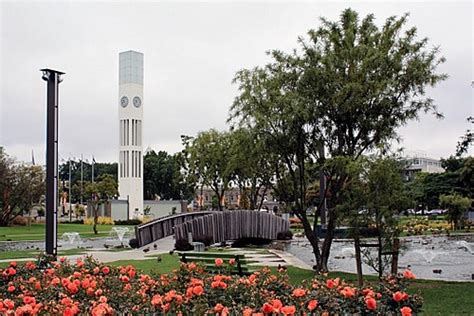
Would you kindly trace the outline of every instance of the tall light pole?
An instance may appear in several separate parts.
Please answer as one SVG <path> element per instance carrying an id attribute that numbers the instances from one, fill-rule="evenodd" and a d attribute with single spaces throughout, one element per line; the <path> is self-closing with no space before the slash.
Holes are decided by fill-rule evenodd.
<path id="1" fill-rule="evenodd" d="M 71 191 L 72 185 L 71 168 L 71 158 L 69 158 L 69 218 L 71 223 L 72 221 L 72 207 L 71 203 L 72 199 L 72 189 Z"/>
<path id="2" fill-rule="evenodd" d="M 83 201 L 83 180 L 84 182 L 83 177 L 83 156 L 81 153 L 81 184 L 80 203 L 82 207 Z"/>
<path id="3" fill-rule="evenodd" d="M 47 105 L 46 162 L 46 238 L 45 242 L 46 254 L 56 257 L 57 253 L 57 222 L 58 200 L 58 121 L 59 115 L 58 111 L 59 103 L 59 83 L 62 81 L 61 76 L 65 73 L 50 69 L 41 69 L 42 73 L 42 79 L 47 82 Z"/>

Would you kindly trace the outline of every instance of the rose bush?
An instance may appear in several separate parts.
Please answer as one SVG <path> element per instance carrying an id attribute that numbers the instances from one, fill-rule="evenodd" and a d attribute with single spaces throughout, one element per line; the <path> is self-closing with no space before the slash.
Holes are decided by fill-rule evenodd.
<path id="1" fill-rule="evenodd" d="M 219 274 L 210 274 L 205 272 L 202 267 L 194 263 L 184 264 L 172 273 L 160 275 L 149 275 L 141 273 L 132 266 L 114 267 L 98 262 L 89 257 L 72 262 L 64 259 L 48 262 L 43 261 L 40 267 L 31 261 L 21 265 L 12 262 L 9 267 L 0 270 L 0 315 L 111 315 L 116 314 L 139 315 L 147 314 L 218 315 L 343 315 L 347 314 L 372 315 L 411 315 L 420 311 L 422 304 L 421 298 L 406 293 L 405 280 L 415 278 L 411 272 L 384 280 L 375 287 L 359 289 L 339 279 L 327 279 L 320 277 L 306 281 L 296 286 L 290 284 L 286 273 L 283 269 L 274 275 L 267 267 L 246 277 L 228 275 L 229 263 L 222 260 L 216 260 L 216 264 L 220 267 Z"/>

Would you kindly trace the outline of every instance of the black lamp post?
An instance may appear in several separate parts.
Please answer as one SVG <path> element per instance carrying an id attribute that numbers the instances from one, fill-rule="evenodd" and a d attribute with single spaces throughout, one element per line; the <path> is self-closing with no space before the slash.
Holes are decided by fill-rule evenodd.
<path id="1" fill-rule="evenodd" d="M 59 71 L 48 69 L 41 69 L 42 73 L 42 79 L 47 82 L 47 112 L 46 145 L 46 254 L 56 256 L 57 254 L 57 221 L 58 199 L 58 128 L 59 84 L 62 80 L 61 77 L 64 73 Z"/>

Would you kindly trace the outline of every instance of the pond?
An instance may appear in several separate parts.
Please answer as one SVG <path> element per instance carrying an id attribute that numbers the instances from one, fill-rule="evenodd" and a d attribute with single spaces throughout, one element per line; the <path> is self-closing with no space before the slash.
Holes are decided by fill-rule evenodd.
<path id="1" fill-rule="evenodd" d="M 399 258 L 399 271 L 403 270 L 409 267 L 415 274 L 418 278 L 425 279 L 448 280 L 456 280 L 461 281 L 472 280 L 474 272 L 474 235 L 466 235 L 464 236 L 447 237 L 423 236 L 407 237 L 401 239 L 401 252 Z M 355 263 L 354 248 L 352 240 L 335 240 L 332 245 L 331 250 L 331 257 L 328 264 L 330 270 L 350 272 L 356 273 Z M 311 246 L 305 238 L 294 238 L 286 250 L 313 267 L 315 261 Z M 363 268 L 364 274 L 376 274 L 375 270 L 364 263 Z"/>

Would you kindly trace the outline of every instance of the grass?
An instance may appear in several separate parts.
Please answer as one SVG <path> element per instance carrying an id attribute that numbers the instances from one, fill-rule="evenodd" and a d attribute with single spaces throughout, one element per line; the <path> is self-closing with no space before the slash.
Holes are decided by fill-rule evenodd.
<path id="1" fill-rule="evenodd" d="M 0 260 L 8 259 L 11 260 L 26 258 L 34 258 L 39 255 L 42 251 L 32 250 L 18 250 L 14 251 L 0 251 Z M 85 249 L 77 248 L 74 249 L 60 250 L 59 249 L 58 254 L 60 256 L 79 255 L 85 253 Z"/>
<path id="2" fill-rule="evenodd" d="M 34 223 L 29 226 L 23 226 L 1 227 L 0 237 L 0 241 L 6 241 L 10 240 L 14 241 L 29 240 L 44 240 L 45 236 L 45 224 Z M 58 237 L 61 237 L 64 232 L 78 232 L 81 237 L 104 237 L 108 236 L 114 226 L 115 225 L 97 225 L 98 231 L 98 235 L 93 234 L 92 225 L 78 224 L 72 224 L 58 223 Z M 119 226 L 122 227 L 128 227 L 133 230 L 134 226 Z"/>
<path id="3" fill-rule="evenodd" d="M 421 295 L 424 299 L 424 311 L 421 315 L 425 316 L 438 315 L 474 315 L 474 282 L 454 282 L 427 280 L 414 280 L 410 283 L 409 292 Z M 146 273 L 168 273 L 179 267 L 179 262 L 178 257 L 167 254 L 163 254 L 159 263 L 156 259 L 138 260 L 125 260 L 113 262 L 112 265 L 132 265 Z M 301 269 L 294 267 L 288 267 L 288 273 L 290 282 L 295 285 L 300 284 L 305 280 L 311 280 L 314 276 L 314 272 L 310 270 Z M 333 272 L 328 275 L 333 278 L 339 277 L 355 284 L 358 277 L 354 274 L 341 272 Z M 377 277 L 373 276 L 365 276 L 365 280 L 370 283 L 377 282 Z M 271 271 L 277 271 L 273 267 Z"/>

